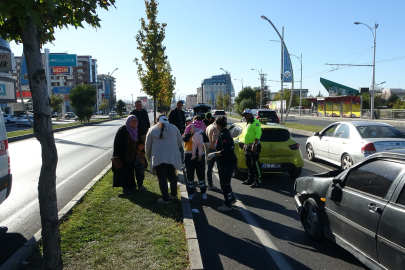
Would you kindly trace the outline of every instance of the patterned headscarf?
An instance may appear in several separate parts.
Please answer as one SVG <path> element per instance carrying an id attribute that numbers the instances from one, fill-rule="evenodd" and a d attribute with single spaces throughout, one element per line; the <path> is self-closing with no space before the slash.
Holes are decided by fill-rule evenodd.
<path id="1" fill-rule="evenodd" d="M 138 118 L 134 115 L 129 115 L 126 120 L 126 126 L 127 130 L 129 133 L 132 139 L 132 140 L 137 141 L 138 139 L 138 130 L 137 125 L 135 128 L 131 128 L 131 126 L 130 124 L 133 118 Z"/>

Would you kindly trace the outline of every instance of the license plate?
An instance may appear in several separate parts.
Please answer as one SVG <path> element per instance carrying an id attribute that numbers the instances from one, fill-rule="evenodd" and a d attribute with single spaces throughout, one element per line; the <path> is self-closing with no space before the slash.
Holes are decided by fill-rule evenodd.
<path id="1" fill-rule="evenodd" d="M 262 164 L 262 168 L 280 168 L 281 166 L 281 164 Z"/>

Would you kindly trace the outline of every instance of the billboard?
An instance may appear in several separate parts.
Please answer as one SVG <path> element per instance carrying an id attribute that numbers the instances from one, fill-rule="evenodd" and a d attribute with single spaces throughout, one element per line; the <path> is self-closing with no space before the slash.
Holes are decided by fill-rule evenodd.
<path id="1" fill-rule="evenodd" d="M 77 55 L 75 54 L 50 54 L 49 57 L 49 66 L 52 67 L 73 67 L 77 66 Z"/>
<path id="2" fill-rule="evenodd" d="M 16 80 L 10 78 L 0 77 L 0 102 L 3 103 L 15 103 L 17 102 L 16 97 Z"/>
<path id="3" fill-rule="evenodd" d="M 26 62 L 25 56 L 23 53 L 22 58 L 20 72 L 20 85 L 29 85 L 28 76 L 28 74 Z"/>
<path id="4" fill-rule="evenodd" d="M 284 58 L 283 65 L 283 73 L 284 77 L 283 81 L 286 82 L 292 82 L 293 78 L 292 77 L 293 74 L 292 73 L 291 63 L 290 56 L 287 50 L 286 46 L 283 46 L 284 55 L 283 58 Z"/>
<path id="5" fill-rule="evenodd" d="M 0 51 L 0 71 L 7 72 L 8 72 L 13 70 L 13 62 L 14 64 L 13 55 L 10 53 L 1 53 Z"/>
<path id="6" fill-rule="evenodd" d="M 53 94 L 58 95 L 64 95 L 65 99 L 65 100 L 69 100 L 68 98 L 68 94 L 69 94 L 71 89 L 73 88 L 71 87 L 53 87 Z"/>
<path id="7" fill-rule="evenodd" d="M 67 76 L 72 74 L 71 73 L 72 68 L 70 67 L 51 67 L 51 75 Z"/>
<path id="8" fill-rule="evenodd" d="M 110 98 L 109 82 L 110 81 L 105 81 L 105 98 L 108 99 Z"/>
<path id="9" fill-rule="evenodd" d="M 142 103 L 142 107 L 145 108 L 149 107 L 148 99 L 147 96 L 140 96 L 139 98 L 138 96 L 136 100 L 140 100 Z"/>

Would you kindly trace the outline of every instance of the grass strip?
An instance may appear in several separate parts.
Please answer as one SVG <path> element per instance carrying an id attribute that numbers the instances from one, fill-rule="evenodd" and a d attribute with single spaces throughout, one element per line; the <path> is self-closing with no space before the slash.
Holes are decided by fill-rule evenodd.
<path id="1" fill-rule="evenodd" d="M 240 119 L 242 118 L 242 116 L 234 113 L 231 115 L 229 113 L 229 117 Z"/>
<path id="2" fill-rule="evenodd" d="M 324 129 L 324 127 L 309 125 L 298 124 L 292 123 L 285 123 L 284 126 L 288 128 L 292 128 L 296 129 L 309 131 L 314 132 L 319 132 Z"/>
<path id="3" fill-rule="evenodd" d="M 17 131 L 7 132 L 7 137 L 9 138 L 33 133 L 33 129 L 32 128 L 30 129 L 26 129 Z M 55 130 L 66 127 L 83 125 L 83 124 L 79 122 L 75 122 L 73 123 L 63 124 L 53 125 L 53 130 Z M 110 119 L 108 118 L 102 118 L 98 119 L 90 120 L 90 123 L 94 122 L 98 122 Z M 115 118 L 119 118 L 121 117 L 117 117 Z M 126 117 L 125 115 L 124 117 Z"/>
<path id="4" fill-rule="evenodd" d="M 82 202 L 74 207 L 71 215 L 67 217 L 60 226 L 62 256 L 65 269 L 174 269 L 187 269 L 189 265 L 186 237 L 182 223 L 182 212 L 180 200 L 173 200 L 167 205 L 158 205 L 157 200 L 161 197 L 157 178 L 145 172 L 144 186 L 148 188 L 146 192 L 136 192 L 132 194 L 122 194 L 122 188 L 112 188 L 112 172 L 110 171 L 86 194 Z M 32 257 L 29 263 L 22 268 L 25 270 L 36 270 L 42 269 L 42 248 L 40 245 L 40 251 Z"/>

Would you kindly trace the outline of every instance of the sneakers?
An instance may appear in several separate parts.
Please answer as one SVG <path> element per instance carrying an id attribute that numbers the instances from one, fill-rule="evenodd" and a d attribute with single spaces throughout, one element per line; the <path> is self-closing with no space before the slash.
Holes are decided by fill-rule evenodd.
<path id="1" fill-rule="evenodd" d="M 201 195 L 203 200 L 206 200 L 207 198 L 207 194 L 205 193 Z"/>
<path id="2" fill-rule="evenodd" d="M 237 200 L 235 198 L 232 202 L 231 200 L 231 204 L 233 204 L 233 205 L 237 203 Z"/>
<path id="3" fill-rule="evenodd" d="M 227 205 L 223 205 L 219 207 L 218 206 L 217 210 L 222 212 L 234 210 L 233 209 L 232 207 L 225 206 Z"/>
<path id="4" fill-rule="evenodd" d="M 249 186 L 252 188 L 259 188 L 260 186 L 260 182 L 255 181 L 252 185 Z"/>
<path id="5" fill-rule="evenodd" d="M 164 198 L 159 198 L 158 201 L 159 204 L 164 204 L 165 205 L 170 204 L 170 200 L 166 201 L 162 199 Z"/>
<path id="6" fill-rule="evenodd" d="M 219 188 L 215 187 L 217 186 L 211 185 L 209 187 L 208 185 L 208 190 L 213 191 L 211 190 L 216 190 Z"/>
<path id="7" fill-rule="evenodd" d="M 178 197 L 173 195 L 169 194 L 168 198 L 171 199 L 175 200 L 179 198 Z"/>
<path id="8" fill-rule="evenodd" d="M 242 184 L 247 185 L 252 185 L 252 182 L 248 180 L 244 181 L 243 180 Z"/>
<path id="9" fill-rule="evenodd" d="M 189 195 L 189 200 L 193 200 L 194 196 L 194 194 L 190 194 L 192 195 Z"/>

